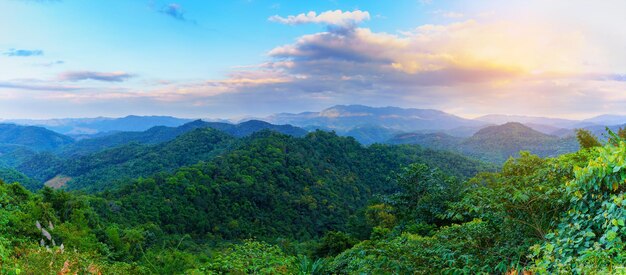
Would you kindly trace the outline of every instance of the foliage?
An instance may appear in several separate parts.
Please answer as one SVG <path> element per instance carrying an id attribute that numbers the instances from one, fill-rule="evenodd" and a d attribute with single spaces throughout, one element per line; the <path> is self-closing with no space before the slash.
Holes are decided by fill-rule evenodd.
<path id="1" fill-rule="evenodd" d="M 555 230 L 546 235 L 546 241 L 533 247 L 533 253 L 537 270 L 543 272 L 574 273 L 582 273 L 603 271 L 612 272 L 626 263 L 625 244 L 625 230 L 626 210 L 623 206 L 624 196 L 624 182 L 626 182 L 626 142 L 620 141 L 615 145 L 610 145 L 596 148 L 598 156 L 591 159 L 585 168 L 579 168 L 575 170 L 575 179 L 567 183 L 565 189 L 569 202 L 568 207 Z"/>
<path id="2" fill-rule="evenodd" d="M 576 132 L 576 137 L 581 148 L 587 149 L 589 148 L 602 146 L 601 142 L 599 141 L 597 137 L 593 135 L 590 131 L 583 129 L 577 129 Z"/>
<path id="3" fill-rule="evenodd" d="M 321 240 L 317 248 L 315 249 L 314 256 L 318 258 L 325 258 L 331 256 L 335 256 L 344 251 L 350 248 L 356 244 L 357 240 L 351 236 L 343 232 L 329 231 L 324 236 Z"/>
<path id="4" fill-rule="evenodd" d="M 417 224 L 421 223 L 442 225 L 447 223 L 445 215 L 447 211 L 448 204 L 457 201 L 462 197 L 463 193 L 461 182 L 455 178 L 447 175 L 438 169 L 432 169 L 423 164 L 412 164 L 405 168 L 397 176 L 396 180 L 400 191 L 391 197 L 391 204 L 400 219 L 406 223 L 411 224 Z"/>
<path id="5" fill-rule="evenodd" d="M 579 147 L 574 138 L 570 137 L 561 138 L 541 133 L 531 128 L 520 123 L 511 122 L 502 125 L 485 127 L 467 138 L 454 137 L 444 133 L 411 133 L 401 134 L 388 141 L 390 144 L 418 144 L 428 148 L 451 151 L 456 152 L 485 161 L 497 164 L 501 164 L 511 157 L 518 157 L 520 151 L 529 151 L 542 157 L 555 157 L 562 154 L 569 153 L 577 151 Z"/>
<path id="6" fill-rule="evenodd" d="M 130 144 L 67 160 L 52 154 L 36 153 L 42 159 L 25 162 L 21 167 L 40 176 L 63 172 L 80 180 L 88 190 L 105 190 L 99 193 L 85 193 L 44 188 L 34 193 L 20 185 L 0 183 L 0 274 L 28 273 L 216 274 L 437 274 L 512 273 L 530 270 L 540 273 L 612 273 L 625 262 L 626 212 L 623 208 L 626 173 L 626 142 L 617 134 L 612 134 L 606 145 L 546 159 L 528 152 L 516 152 L 517 158 L 509 158 L 497 172 L 489 165 L 452 153 L 426 149 L 420 146 L 375 144 L 365 147 L 352 138 L 340 137 L 331 132 L 314 131 L 301 138 L 264 130 L 240 139 L 214 129 L 190 130 L 167 142 L 149 145 Z M 18 173 L 5 169 L 4 176 L 18 181 L 28 181 Z M 42 169 L 47 161 L 53 166 Z M 125 180 L 136 175 L 143 177 Z"/>
<path id="7" fill-rule="evenodd" d="M 24 126 L 12 124 L 0 124 L 0 145 L 15 145 L 22 146 L 37 151 L 55 149 L 73 142 L 73 139 L 69 137 L 52 131 L 45 128 L 33 126 Z"/>
<path id="8" fill-rule="evenodd" d="M 0 180 L 6 182 L 15 183 L 19 183 L 26 188 L 32 191 L 36 191 L 42 187 L 41 183 L 37 181 L 32 179 L 16 170 L 11 168 L 0 168 Z"/>
<path id="9" fill-rule="evenodd" d="M 433 236 L 427 237 L 409 233 L 405 233 L 397 237 L 380 240 L 365 241 L 342 253 L 328 264 L 328 268 L 334 273 L 347 274 L 436 274 L 447 273 L 451 274 L 460 273 L 464 274 L 504 272 L 506 267 L 490 262 L 488 257 L 489 245 L 492 241 L 491 231 L 487 224 L 479 220 L 475 220 L 461 225 L 454 225 L 443 227 Z"/>
<path id="10" fill-rule="evenodd" d="M 216 254 L 205 267 L 201 268 L 200 271 L 211 273 L 247 274 L 292 274 L 296 273 L 297 257 L 286 255 L 280 248 L 263 242 L 253 241 L 249 240 L 239 245 L 234 245 L 221 252 Z"/>

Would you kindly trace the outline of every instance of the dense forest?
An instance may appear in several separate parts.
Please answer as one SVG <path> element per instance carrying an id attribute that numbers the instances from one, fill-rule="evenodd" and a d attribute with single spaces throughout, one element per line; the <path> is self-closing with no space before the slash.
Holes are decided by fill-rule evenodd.
<path id="1" fill-rule="evenodd" d="M 626 131 L 611 134 L 604 144 L 588 131 L 579 131 L 577 137 L 581 150 L 545 159 L 524 151 L 498 167 L 454 153 L 423 148 L 418 145 L 362 145 L 352 138 L 338 136 L 333 132 L 315 131 L 303 136 L 263 129 L 244 134 L 203 127 L 189 127 L 189 131 L 180 131 L 156 142 L 142 142 L 137 139 L 92 153 L 81 153 L 66 160 L 63 151 L 36 153 L 39 161 L 27 160 L 18 167 L 29 173 L 18 172 L 15 168 L 3 168 L 0 172 L 4 181 L 0 183 L 0 269 L 3 274 L 37 273 L 124 274 L 228 273 L 283 274 L 460 274 L 521 272 L 552 273 L 612 273 L 624 264 L 624 240 L 623 184 L 626 180 Z M 56 189 L 39 185 L 36 179 L 59 175 L 73 178 Z"/>
<path id="2" fill-rule="evenodd" d="M 501 125 L 485 127 L 479 130 L 470 137 L 464 138 L 452 136 L 445 133 L 407 133 L 399 134 L 388 140 L 388 144 L 415 144 L 434 149 L 452 151 L 488 162 L 499 164 L 505 163 L 510 156 L 519 157 L 518 151 L 529 151 L 541 157 L 555 157 L 563 154 L 577 151 L 579 147 L 577 142 L 575 136 L 559 137 L 542 133 L 533 129 L 526 125 L 514 122 L 510 122 Z"/>

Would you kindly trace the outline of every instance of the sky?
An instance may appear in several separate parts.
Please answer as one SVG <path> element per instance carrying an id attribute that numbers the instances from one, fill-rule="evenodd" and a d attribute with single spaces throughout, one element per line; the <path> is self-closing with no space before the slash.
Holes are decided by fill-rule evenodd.
<path id="1" fill-rule="evenodd" d="M 601 114 L 626 114 L 626 32 L 625 1 L 541 0 L 498 1 L 486 0 L 451 1 L 433 0 L 355 1 L 329 0 L 310 1 L 242 0 L 221 1 L 205 0 L 2 0 L 0 23 L 0 118 L 51 118 L 141 115 L 168 115 L 193 118 L 233 118 L 287 112 L 317 111 L 338 104 L 356 104 L 437 109 L 466 117 L 474 117 L 486 114 L 508 114 L 576 118 L 585 118 Z"/>

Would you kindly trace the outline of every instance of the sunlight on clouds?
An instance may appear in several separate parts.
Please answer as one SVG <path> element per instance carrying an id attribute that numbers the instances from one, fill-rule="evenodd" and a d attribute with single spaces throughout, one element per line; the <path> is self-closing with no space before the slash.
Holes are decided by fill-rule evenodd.
<path id="1" fill-rule="evenodd" d="M 291 25 L 305 24 L 310 23 L 321 24 L 325 24 L 337 26 L 347 26 L 359 23 L 370 19 L 370 12 L 357 10 L 344 12 L 340 10 L 335 10 L 333 11 L 328 11 L 318 14 L 313 11 L 296 15 L 291 15 L 287 17 L 283 17 L 276 15 L 270 17 L 269 20 L 275 22 Z"/>
<path id="2" fill-rule="evenodd" d="M 378 105 L 402 105 L 406 107 L 425 107 L 452 110 L 460 114 L 505 113 L 547 114 L 569 116 L 577 113 L 610 112 L 625 104 L 626 40 L 622 27 L 626 22 L 622 14 L 626 3 L 611 0 L 595 3 L 580 1 L 512 1 L 502 2 L 478 0 L 468 7 L 430 3 L 433 11 L 423 10 L 424 14 L 431 16 L 434 23 L 397 30 L 379 22 L 392 20 L 370 15 L 381 11 L 345 10 L 311 11 L 293 15 L 276 15 L 266 18 L 277 10 L 259 17 L 272 28 L 291 28 L 283 25 L 319 24 L 325 27 L 321 31 L 299 35 L 291 40 L 265 45 L 265 60 L 253 65 L 232 67 L 222 78 L 202 75 L 187 79 L 179 79 L 165 75 L 144 75 L 144 70 L 121 66 L 119 71 L 86 67 L 73 68 L 70 62 L 58 70 L 41 66 L 35 69 L 31 66 L 12 76 L 21 67 L 10 65 L 0 68 L 10 80 L 0 80 L 0 97 L 13 99 L 30 97 L 79 102 L 118 101 L 135 100 L 149 104 L 159 103 L 193 107 L 222 105 L 248 109 L 252 106 L 272 110 L 289 104 L 300 110 L 312 106 L 354 103 Z M 12 58 L 0 49 L 0 59 L 7 64 L 19 64 L 25 58 Z M 34 71 L 41 80 L 12 80 Z M 359 24 L 371 20 L 371 29 Z M 65 57 L 50 56 L 50 61 Z M 25 45 L 29 49 L 38 45 Z M 181 11 L 177 5 L 173 11 Z"/>

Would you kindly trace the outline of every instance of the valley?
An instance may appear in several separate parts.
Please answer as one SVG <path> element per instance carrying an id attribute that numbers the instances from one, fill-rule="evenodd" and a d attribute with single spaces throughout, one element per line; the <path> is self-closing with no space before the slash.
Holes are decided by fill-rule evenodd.
<path id="1" fill-rule="evenodd" d="M 446 234 L 474 236 L 491 245 L 514 230 L 521 240 L 539 242 L 532 230 L 550 225 L 538 224 L 533 227 L 489 224 L 535 215 L 538 207 L 557 209 L 567 207 L 549 197 L 530 204 L 531 208 L 495 219 L 491 215 L 505 210 L 473 208 L 488 206 L 495 198 L 505 205 L 537 196 L 535 188 L 548 188 L 561 195 L 561 180 L 574 178 L 572 167 L 583 163 L 596 152 L 578 146 L 611 142 L 594 137 L 595 126 L 587 126 L 587 141 L 581 135 L 560 137 L 534 129 L 566 129 L 510 122 L 499 125 L 463 119 L 432 110 L 421 111 L 396 108 L 351 107 L 340 106 L 315 114 L 272 116 L 272 121 L 289 118 L 288 122 L 303 126 L 279 125 L 257 120 L 234 123 L 191 120 L 176 126 L 156 125 L 153 118 L 132 117 L 136 125 L 152 126 L 142 131 L 122 131 L 128 126 L 123 117 L 119 126 L 109 122 L 106 132 L 75 138 L 38 126 L 3 124 L 0 179 L 7 208 L 0 213 L 5 218 L 28 214 L 24 220 L 8 220 L 16 229 L 38 220 L 47 220 L 57 225 L 52 235 L 65 246 L 80 249 L 64 255 L 68 260 L 78 257 L 102 271 L 152 273 L 231 270 L 225 264 L 241 260 L 238 249 L 260 249 L 247 252 L 245 257 L 262 257 L 271 250 L 275 264 L 243 265 L 261 273 L 280 267 L 290 274 L 300 263 L 305 268 L 323 267 L 326 272 L 387 272 L 391 267 L 413 272 L 427 272 L 425 267 L 440 265 L 425 258 L 412 258 L 413 264 L 380 262 L 379 253 L 400 240 L 403 254 L 410 249 L 433 253 L 457 241 L 466 250 L 463 240 L 440 242 L 441 248 L 432 247 L 439 238 L 448 238 Z M 467 251 L 477 264 L 495 260 L 490 269 L 530 262 L 510 262 L 501 256 Z M 30 249 L 25 257 L 32 265 L 47 259 L 46 254 Z M 376 269 L 366 269 L 361 264 L 363 254 L 375 257 L 367 260 L 384 264 Z M 525 255 L 528 245 L 508 244 L 510 255 Z M 18 233 L 10 230 L 25 239 L 3 238 L 10 243 L 33 238 L 38 233 Z M 519 182 L 547 176 L 550 180 L 524 185 Z M 473 235 L 497 225 L 490 237 Z M 212 259 L 192 256 L 201 251 L 211 251 Z M 468 265 L 453 262 L 444 266 L 450 270 Z M 28 207 L 44 207 L 45 212 L 32 212 Z M 68 261 L 53 260 L 54 269 Z M 546 216 L 536 221 L 543 223 L 556 217 Z M 500 188 L 515 189 L 494 195 Z M 83 254 L 89 246 L 96 254 Z M 220 255 L 233 258 L 220 263 Z M 476 129 L 473 133 L 459 128 Z"/>

